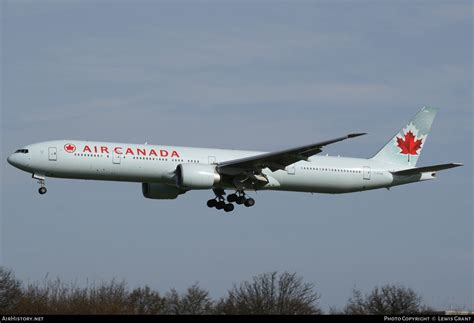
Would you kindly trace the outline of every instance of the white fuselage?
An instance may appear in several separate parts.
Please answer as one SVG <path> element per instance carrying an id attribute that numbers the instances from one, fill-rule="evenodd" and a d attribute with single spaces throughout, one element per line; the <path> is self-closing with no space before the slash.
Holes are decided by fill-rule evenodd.
<path id="1" fill-rule="evenodd" d="M 261 154 L 265 152 L 202 148 L 144 145 L 66 140 L 37 143 L 24 147 L 25 153 L 14 153 L 7 159 L 12 165 L 23 170 L 40 176 L 77 179 L 119 181 L 176 185 L 175 172 L 178 164 L 213 164 Z M 391 172 L 400 169 L 400 166 L 371 159 L 365 159 L 325 156 L 314 156 L 305 161 L 296 162 L 282 170 L 272 172 L 269 168 L 262 170 L 269 180 L 261 189 L 305 192 L 328 193 L 343 193 L 383 188 L 435 178 L 429 174 L 404 177 L 393 176 Z M 232 185 L 221 183 L 215 188 L 236 189 Z"/>

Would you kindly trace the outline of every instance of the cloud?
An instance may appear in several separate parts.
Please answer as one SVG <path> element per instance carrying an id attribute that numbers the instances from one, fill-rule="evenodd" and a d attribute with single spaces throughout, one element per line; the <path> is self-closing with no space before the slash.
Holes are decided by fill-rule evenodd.
<path id="1" fill-rule="evenodd" d="M 71 103 L 53 107 L 42 107 L 35 109 L 33 111 L 22 111 L 17 114 L 16 122 L 26 125 L 37 124 L 41 124 L 45 122 L 51 122 L 62 121 L 73 122 L 77 118 L 88 116 L 92 117 L 95 115 L 103 113 L 112 115 L 113 113 L 123 109 L 130 109 L 133 105 L 136 99 L 129 97 L 130 98 L 110 97 L 104 97 L 76 103 Z"/>
<path id="2" fill-rule="evenodd" d="M 163 28 L 159 25 L 148 25 L 132 28 L 131 37 L 124 43 L 123 35 L 101 36 L 86 36 L 72 39 L 66 38 L 41 50 L 44 64 L 51 68 L 52 72 L 64 75 L 72 75 L 77 78 L 93 76 L 94 80 L 117 82 L 151 82 L 174 75 L 183 77 L 204 71 L 228 69 L 238 69 L 244 66 L 269 65 L 283 65 L 294 64 L 301 56 L 316 55 L 318 51 L 342 50 L 358 43 L 359 37 L 349 32 L 331 31 L 312 31 L 282 24 L 261 23 L 257 25 L 245 25 L 225 29 L 191 28 L 187 25 L 170 28 Z"/>
<path id="3" fill-rule="evenodd" d="M 287 105 L 289 109 L 297 109 L 297 106 L 305 106 L 311 104 L 323 106 L 327 104 L 335 105 L 352 104 L 362 104 L 372 102 L 377 102 L 392 97 L 396 90 L 383 84 L 353 82 L 355 83 L 320 83 L 304 84 L 272 85 L 266 84 L 260 85 L 254 84 L 235 86 L 202 85 L 196 84 L 183 89 L 184 96 L 176 99 L 183 103 L 192 104 L 198 102 L 200 106 L 242 105 L 251 106 L 261 104 L 270 104 Z"/>
<path id="4" fill-rule="evenodd" d="M 457 2 L 445 3 L 439 4 L 431 9 L 432 14 L 438 18 L 449 21 L 455 23 L 459 22 L 464 21 L 472 23 L 473 6 L 472 1 L 459 1 Z"/>

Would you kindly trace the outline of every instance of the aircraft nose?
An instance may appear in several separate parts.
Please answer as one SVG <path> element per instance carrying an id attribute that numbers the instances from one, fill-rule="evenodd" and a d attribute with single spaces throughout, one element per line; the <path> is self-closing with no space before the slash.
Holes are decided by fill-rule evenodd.
<path id="1" fill-rule="evenodd" d="M 13 166 L 17 167 L 18 165 L 17 156 L 16 158 L 15 154 L 10 155 L 7 159 L 8 163 L 12 165 Z"/>

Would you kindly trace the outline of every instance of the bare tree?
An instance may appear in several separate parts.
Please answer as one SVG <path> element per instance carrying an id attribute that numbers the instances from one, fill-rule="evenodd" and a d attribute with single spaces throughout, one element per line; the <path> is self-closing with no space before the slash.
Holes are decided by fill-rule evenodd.
<path id="1" fill-rule="evenodd" d="M 13 272 L 0 266 L 0 312 L 11 314 L 168 314 L 176 315 L 233 314 L 322 314 L 318 302 L 320 297 L 314 290 L 314 284 L 304 282 L 303 278 L 294 273 L 285 272 L 281 274 L 274 272 L 264 273 L 232 287 L 226 296 L 216 303 L 211 298 L 208 291 L 195 284 L 180 295 L 174 288 L 163 296 L 149 287 L 137 288 L 130 292 L 125 282 L 113 281 L 79 287 L 74 283 L 68 285 L 58 279 L 52 280 L 45 278 L 44 282 L 30 284 L 25 287 L 14 276 Z M 415 314 L 433 312 L 429 307 L 423 305 L 420 297 L 412 289 L 397 285 L 388 284 L 374 289 L 366 295 L 356 288 L 342 312 L 335 308 L 330 310 L 330 314 Z"/>
<path id="2" fill-rule="evenodd" d="M 174 289 L 167 293 L 165 297 L 165 310 L 164 314 L 179 315 L 202 315 L 214 313 L 214 303 L 210 297 L 209 292 L 200 288 L 197 283 L 187 289 L 185 294 L 181 295 Z"/>
<path id="3" fill-rule="evenodd" d="M 46 280 L 42 283 L 32 283 L 22 290 L 22 294 L 13 310 L 14 314 L 119 314 L 127 314 L 127 297 L 129 293 L 127 288 L 125 282 L 118 282 L 114 280 L 95 286 L 78 287 L 74 284 L 68 284 L 64 283 L 59 279 L 54 280 Z"/>
<path id="4" fill-rule="evenodd" d="M 22 294 L 21 285 L 20 281 L 16 279 L 12 271 L 0 265 L 0 312 L 9 312 L 13 310 L 18 302 Z"/>
<path id="5" fill-rule="evenodd" d="M 197 283 L 195 284 L 188 289 L 181 301 L 184 314 L 201 315 L 209 314 L 213 311 L 214 303 L 210 297 L 208 291 L 200 288 Z"/>
<path id="6" fill-rule="evenodd" d="M 346 314 L 351 314 L 362 315 L 366 314 L 385 315 L 415 314 L 432 311 L 429 307 L 422 305 L 421 297 L 415 293 L 412 289 L 397 285 L 388 284 L 381 287 L 375 287 L 370 294 L 362 295 L 361 291 L 357 289 L 353 289 L 353 294 L 343 311 Z"/>
<path id="7" fill-rule="evenodd" d="M 165 306 L 165 299 L 156 291 L 151 290 L 149 286 L 145 286 L 144 288 L 137 288 L 132 291 L 128 296 L 127 300 L 130 314 L 149 315 L 153 315 L 160 314 L 164 312 Z"/>
<path id="8" fill-rule="evenodd" d="M 89 305 L 93 313 L 91 314 L 127 314 L 126 307 L 127 309 L 127 298 L 129 293 L 125 281 L 117 282 L 114 278 L 111 282 L 107 283 L 103 283 L 96 287 L 90 288 L 89 293 Z"/>
<path id="9" fill-rule="evenodd" d="M 298 276 L 294 273 L 285 272 L 279 275 L 277 272 L 269 272 L 253 277 L 252 281 L 242 282 L 239 286 L 235 285 L 228 293 L 227 297 L 220 300 L 216 310 L 218 314 L 282 314 L 286 315 L 303 314 L 321 314 L 321 311 L 317 303 L 320 298 L 318 294 L 314 292 L 314 285 L 310 283 L 304 283 L 303 278 Z"/>

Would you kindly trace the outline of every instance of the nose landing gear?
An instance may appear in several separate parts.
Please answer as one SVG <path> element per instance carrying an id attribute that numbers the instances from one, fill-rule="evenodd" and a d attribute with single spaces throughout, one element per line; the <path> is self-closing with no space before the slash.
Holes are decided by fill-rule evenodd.
<path id="1" fill-rule="evenodd" d="M 47 192 L 47 188 L 45 186 L 45 177 L 37 174 L 33 174 L 32 177 L 38 181 L 38 184 L 40 184 L 40 188 L 38 190 L 39 194 L 42 195 L 46 194 Z"/>

